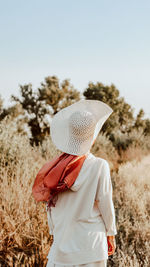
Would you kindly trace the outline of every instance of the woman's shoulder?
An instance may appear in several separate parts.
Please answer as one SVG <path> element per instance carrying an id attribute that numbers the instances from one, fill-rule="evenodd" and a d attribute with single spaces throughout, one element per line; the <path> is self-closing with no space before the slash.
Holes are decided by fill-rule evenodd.
<path id="1" fill-rule="evenodd" d="M 105 159 L 94 155 L 94 154 L 90 152 L 89 156 L 91 157 L 89 158 L 92 158 L 96 160 L 99 164 L 105 165 L 109 165 L 108 161 Z"/>

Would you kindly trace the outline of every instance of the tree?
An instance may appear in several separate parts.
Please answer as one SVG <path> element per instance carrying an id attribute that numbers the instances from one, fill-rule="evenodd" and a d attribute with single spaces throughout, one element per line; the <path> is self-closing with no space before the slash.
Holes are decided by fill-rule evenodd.
<path id="1" fill-rule="evenodd" d="M 120 131 L 121 133 L 130 132 L 131 128 L 133 125 L 133 121 L 134 119 L 133 114 L 133 110 L 129 104 L 125 102 L 124 98 L 120 96 L 119 91 L 115 86 L 114 84 L 109 85 L 111 86 L 106 86 L 102 83 L 98 82 L 95 84 L 91 82 L 88 85 L 88 86 L 83 93 L 86 99 L 100 100 L 101 101 L 109 105 L 113 110 L 113 112 L 109 118 L 105 123 L 102 128 L 102 131 L 107 133 L 105 134 L 109 135 L 112 134 L 116 131 Z"/>
<path id="2" fill-rule="evenodd" d="M 60 85 L 58 78 L 55 76 L 49 76 L 45 78 L 45 82 L 43 83 L 42 81 L 41 86 L 38 90 L 39 100 L 45 100 L 46 102 L 46 104 L 50 105 L 53 109 L 53 115 L 55 114 L 61 109 L 67 106 L 72 104 L 77 101 L 80 100 L 80 92 L 75 89 L 74 88 L 70 83 L 69 79 L 65 79 Z"/>
<path id="3" fill-rule="evenodd" d="M 11 96 L 12 101 L 20 103 L 23 109 L 26 112 L 25 115 L 28 119 L 28 124 L 31 130 L 32 136 L 30 139 L 31 143 L 37 145 L 42 142 L 45 137 L 50 134 L 50 123 L 52 116 L 58 112 L 62 108 L 71 104 L 80 99 L 80 93 L 70 84 L 69 80 L 64 80 L 60 85 L 58 78 L 55 76 L 49 76 L 45 78 L 45 82 L 42 82 L 40 87 L 34 92 L 31 84 L 20 85 L 20 89 L 21 97 Z"/>
<path id="4" fill-rule="evenodd" d="M 138 130 L 140 128 L 145 128 L 145 120 L 143 119 L 144 115 L 145 114 L 143 109 L 140 109 L 136 117 L 134 125 L 134 128 Z"/>
<path id="5" fill-rule="evenodd" d="M 31 130 L 32 136 L 30 139 L 32 145 L 34 142 L 37 146 L 42 140 L 42 137 L 48 134 L 49 134 L 49 127 L 48 123 L 44 121 L 44 118 L 45 114 L 49 114 L 49 112 L 48 108 L 43 101 L 39 101 L 37 93 L 33 91 L 32 86 L 32 84 L 25 84 L 24 86 L 20 85 L 20 88 L 21 98 L 11 95 L 11 100 L 16 102 L 20 103 L 20 104 L 25 112 L 25 116 L 28 122 L 28 124 Z"/>
<path id="6" fill-rule="evenodd" d="M 9 115 L 10 117 L 11 115 L 12 119 L 16 118 L 20 115 L 23 114 L 23 110 L 22 110 L 20 105 L 18 103 L 9 107 L 5 108 L 3 106 L 3 100 L 0 95 L 0 121 L 2 121 L 5 117 Z"/>

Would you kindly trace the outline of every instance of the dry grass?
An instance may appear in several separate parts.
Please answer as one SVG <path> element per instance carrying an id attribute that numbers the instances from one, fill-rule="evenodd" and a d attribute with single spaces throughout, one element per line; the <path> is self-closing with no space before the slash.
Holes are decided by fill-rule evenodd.
<path id="1" fill-rule="evenodd" d="M 1 189 L 0 200 L 0 223 L 1 227 L 0 246 L 1 250 L 0 255 L 0 266 L 45 266 L 47 261 L 46 257 L 48 253 L 52 240 L 48 232 L 47 218 L 44 205 L 40 203 L 37 204 L 32 197 L 31 191 L 33 182 L 38 171 L 45 162 L 60 153 L 54 147 L 50 139 L 45 140 L 42 146 L 37 148 L 32 148 L 29 143 L 27 136 L 18 134 L 13 121 L 5 121 L 1 124 L 0 141 L 0 185 Z M 150 165 L 149 167 L 150 156 L 142 158 L 139 162 L 135 161 L 126 163 L 119 166 L 118 172 L 113 171 L 112 178 L 114 193 L 114 200 L 116 212 L 118 234 L 117 237 L 117 250 L 113 257 L 109 257 L 109 262 L 108 266 L 122 267 L 123 266 L 143 266 L 148 267 L 150 260 L 148 249 L 149 249 L 149 238 L 150 228 L 149 223 L 150 207 L 149 203 L 150 195 Z M 115 161 L 112 155 L 117 155 L 110 143 L 104 136 L 101 136 L 92 151 L 97 156 L 103 156 L 111 162 Z"/>
<path id="2" fill-rule="evenodd" d="M 28 138 L 25 136 L 17 135 L 13 122 L 8 123 L 1 126 L 0 142 L 1 144 L 0 150 L 1 154 L 0 161 L 0 183 L 1 191 L 0 200 L 1 228 L 0 245 L 1 249 L 0 260 L 1 266 L 13 266 L 13 262 L 18 266 L 34 266 L 35 262 L 39 266 L 44 266 L 46 262 L 46 256 L 48 252 L 51 241 L 48 233 L 47 218 L 43 204 L 36 204 L 31 193 L 33 182 L 38 171 L 48 158 L 52 158 L 58 153 L 53 146 L 50 140 L 45 142 L 41 148 L 32 148 L 29 143 Z M 49 151 L 46 150 L 50 147 Z M 43 156 L 45 153 L 45 159 Z"/>
<path id="3" fill-rule="evenodd" d="M 150 241 L 150 181 L 150 155 L 144 157 L 141 161 L 137 162 L 136 160 L 127 163 L 120 166 L 117 174 L 114 172 L 112 176 L 114 201 L 116 210 L 117 228 L 118 229 L 117 242 L 118 244 L 117 251 L 113 258 L 114 266 L 150 266 L 150 255 L 149 251 Z M 119 254 L 121 258 L 117 258 Z"/>
<path id="4" fill-rule="evenodd" d="M 94 144 L 91 149 L 91 151 L 95 156 L 100 157 L 105 159 L 110 162 L 111 168 L 117 168 L 118 166 L 118 164 L 119 156 L 117 152 L 112 144 L 113 143 L 109 140 L 108 139 L 105 134 L 99 134 Z"/>

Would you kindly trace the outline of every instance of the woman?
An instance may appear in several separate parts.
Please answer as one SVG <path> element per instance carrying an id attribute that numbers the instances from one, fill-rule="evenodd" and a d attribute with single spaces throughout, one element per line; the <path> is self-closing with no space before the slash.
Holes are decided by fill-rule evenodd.
<path id="1" fill-rule="evenodd" d="M 115 239 L 117 232 L 116 228 L 114 207 L 112 197 L 112 186 L 109 166 L 107 161 L 99 157 L 95 157 L 89 150 L 95 141 L 98 134 L 102 126 L 112 112 L 111 108 L 103 102 L 95 100 L 81 100 L 58 112 L 53 118 L 50 129 L 52 141 L 58 149 L 62 151 L 61 155 L 46 163 L 37 174 L 33 187 L 33 195 L 37 201 L 47 201 L 47 211 L 50 233 L 54 238 L 48 257 L 47 267 L 63 267 L 67 266 L 74 267 L 100 267 L 107 266 L 107 262 L 108 256 L 113 254 L 116 248 Z"/>

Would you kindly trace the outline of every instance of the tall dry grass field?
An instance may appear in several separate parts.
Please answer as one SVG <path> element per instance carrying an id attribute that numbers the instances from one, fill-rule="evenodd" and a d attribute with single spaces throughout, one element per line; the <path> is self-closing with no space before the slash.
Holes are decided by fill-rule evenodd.
<path id="1" fill-rule="evenodd" d="M 0 246 L 1 250 L 0 255 L 0 266 L 45 266 L 47 261 L 47 256 L 52 240 L 49 234 L 48 229 L 47 218 L 44 204 L 39 203 L 35 203 L 31 193 L 34 180 L 38 171 L 44 163 L 60 153 L 54 147 L 50 139 L 46 140 L 41 147 L 31 147 L 27 136 L 22 134 L 18 134 L 14 121 L 4 120 L 0 127 L 0 186 L 1 190 L 0 197 L 0 225 L 1 229 Z M 116 237 L 117 247 L 115 254 L 109 258 L 108 266 L 139 266 L 146 267 L 150 266 L 150 255 L 149 251 L 150 229 L 149 221 L 150 213 L 150 156 L 147 155 L 137 162 L 133 161 L 120 165 L 118 171 L 112 171 L 113 193 L 118 233 Z M 115 152 L 104 136 L 99 139 L 99 147 L 103 142 L 103 147 L 98 148 L 98 144 L 93 148 L 92 153 L 98 156 L 102 155 L 109 160 L 111 167 L 114 167 L 113 156 Z M 112 157 L 110 154 L 110 149 L 112 152 Z"/>

